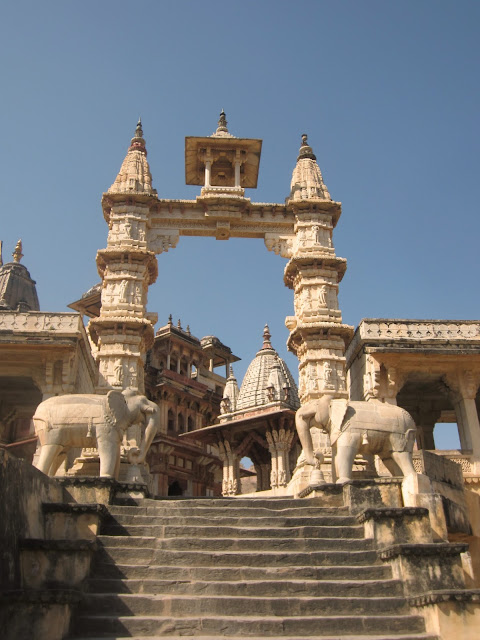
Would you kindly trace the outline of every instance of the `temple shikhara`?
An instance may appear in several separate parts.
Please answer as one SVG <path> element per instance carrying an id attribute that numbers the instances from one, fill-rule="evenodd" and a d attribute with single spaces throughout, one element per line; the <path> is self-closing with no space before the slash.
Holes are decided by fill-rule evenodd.
<path id="1" fill-rule="evenodd" d="M 290 185 L 279 185 L 283 203 L 254 203 L 244 192 L 257 186 L 262 140 L 233 136 L 222 110 L 215 133 L 205 137 L 185 137 L 185 183 L 200 186 L 196 200 L 164 200 L 154 187 L 140 119 L 118 175 L 101 199 L 106 228 L 106 246 L 98 250 L 96 261 L 100 281 L 69 304 L 72 312 L 43 311 L 28 268 L 28 249 L 19 239 L 10 262 L 0 256 L 0 567 L 0 616 L 4 639 L 36 640 L 198 637 L 381 640 L 472 640 L 480 638 L 480 321 L 367 318 L 357 328 L 344 324 L 337 299 L 348 261 L 335 253 L 334 230 L 341 217 L 341 204 L 331 198 L 307 135 L 303 133 Z M 287 348 L 298 357 L 298 376 L 279 355 L 277 337 L 262 323 L 251 340 L 258 350 L 241 382 L 234 373 L 239 356 L 217 336 L 195 336 L 195 318 L 177 319 L 162 310 L 147 310 L 148 289 L 157 279 L 163 252 L 174 250 L 184 236 L 262 239 L 292 295 L 294 314 L 284 319 L 289 332 Z M 434 429 L 441 422 L 458 431 L 460 449 L 437 450 Z"/>

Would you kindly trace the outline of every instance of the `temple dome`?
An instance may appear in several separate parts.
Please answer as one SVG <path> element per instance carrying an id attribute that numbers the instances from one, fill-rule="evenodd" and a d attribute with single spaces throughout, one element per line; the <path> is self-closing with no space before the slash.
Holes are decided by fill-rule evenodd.
<path id="1" fill-rule="evenodd" d="M 269 328 L 266 324 L 263 335 L 264 342 L 262 347 L 257 353 L 254 359 L 250 364 L 244 377 L 236 403 L 236 411 L 245 411 L 257 409 L 272 403 L 280 403 L 282 407 L 295 410 L 299 408 L 300 404 L 297 387 L 293 377 L 286 364 L 271 345 Z"/>

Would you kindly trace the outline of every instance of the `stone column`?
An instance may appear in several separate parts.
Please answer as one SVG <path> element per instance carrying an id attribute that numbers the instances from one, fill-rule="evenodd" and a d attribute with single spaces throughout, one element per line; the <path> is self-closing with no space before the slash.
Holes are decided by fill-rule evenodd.
<path id="1" fill-rule="evenodd" d="M 353 327 L 343 324 L 338 302 L 338 286 L 346 270 L 346 260 L 335 255 L 332 239 L 333 230 L 341 214 L 341 203 L 332 201 L 313 152 L 304 133 L 296 166 L 292 175 L 290 196 L 286 201 L 288 211 L 294 215 L 294 237 L 285 238 L 265 237 L 266 246 L 290 258 L 285 270 L 284 279 L 286 286 L 294 290 L 294 302 L 295 316 L 287 317 L 286 324 L 290 331 L 287 346 L 299 359 L 299 394 L 302 404 L 327 394 L 337 398 L 347 398 L 345 347 L 353 334 Z"/>
<path id="2" fill-rule="evenodd" d="M 480 383 L 480 375 L 471 371 L 459 371 L 454 373 L 450 373 L 445 376 L 444 380 L 452 392 L 452 399 L 454 403 L 462 450 L 472 450 L 472 468 L 474 473 L 480 473 L 480 424 L 475 401 L 476 394 Z"/>
<path id="3" fill-rule="evenodd" d="M 290 480 L 289 458 L 288 454 L 293 440 L 294 431 L 281 428 L 268 430 L 265 435 L 268 443 L 268 447 L 271 455 L 271 469 L 270 480 L 271 488 L 282 487 L 287 485 Z"/>
<path id="4" fill-rule="evenodd" d="M 231 444 L 228 440 L 224 439 L 218 442 L 219 456 L 223 463 L 223 471 L 222 494 L 224 496 L 232 496 L 240 493 L 240 461 L 238 456 L 234 450 L 232 450 Z"/>
<path id="5" fill-rule="evenodd" d="M 433 408 L 430 404 L 421 403 L 416 410 L 410 412 L 415 421 L 417 428 L 417 433 L 416 440 L 418 449 L 435 450 L 434 433 L 434 428 L 441 414 L 441 411 Z"/>
<path id="6" fill-rule="evenodd" d="M 347 398 L 346 376 L 345 345 L 353 334 L 353 327 L 342 324 L 341 312 L 338 307 L 338 285 L 346 269 L 346 260 L 336 257 L 331 240 L 335 218 L 338 214 L 336 203 L 326 203 L 320 208 L 306 201 L 296 204 L 293 208 L 296 220 L 292 256 L 285 270 L 285 284 L 294 290 L 294 300 L 295 316 L 285 319 L 291 334 L 286 345 L 299 357 L 299 393 L 302 404 L 327 394 L 337 398 Z"/>
<path id="7" fill-rule="evenodd" d="M 99 393 L 106 392 L 113 387 L 121 389 L 132 387 L 144 393 L 144 364 L 146 351 L 153 343 L 154 335 L 152 321 L 157 321 L 153 314 L 147 314 L 146 307 L 148 286 L 157 280 L 157 262 L 154 252 L 147 244 L 150 221 L 150 210 L 158 200 L 152 186 L 141 122 L 139 121 L 135 134 L 115 182 L 102 199 L 103 213 L 109 227 L 107 248 L 97 253 L 97 267 L 102 280 L 102 304 L 100 316 L 89 321 L 89 330 L 93 340 L 98 345 L 97 360 L 99 367 Z"/>

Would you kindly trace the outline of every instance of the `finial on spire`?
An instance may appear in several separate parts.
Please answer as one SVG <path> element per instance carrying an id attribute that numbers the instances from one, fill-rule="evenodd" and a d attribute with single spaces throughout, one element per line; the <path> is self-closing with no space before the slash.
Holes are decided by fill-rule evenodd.
<path id="1" fill-rule="evenodd" d="M 181 321 L 179 317 L 177 324 L 177 328 L 181 330 L 182 329 L 181 325 Z"/>
<path id="2" fill-rule="evenodd" d="M 131 142 L 129 150 L 140 150 L 146 154 L 145 141 L 143 137 L 143 131 L 141 119 L 139 117 L 136 127 L 134 136 L 131 140 Z"/>
<path id="3" fill-rule="evenodd" d="M 19 263 L 24 254 L 22 252 L 22 242 L 20 238 L 17 243 L 14 251 L 12 255 L 14 260 L 14 262 Z"/>
<path id="4" fill-rule="evenodd" d="M 305 133 L 301 135 L 302 139 L 302 143 L 299 151 L 299 155 L 297 161 L 304 158 L 309 158 L 316 161 L 316 156 L 315 156 L 311 147 L 307 141 L 308 137 Z"/>
<path id="5" fill-rule="evenodd" d="M 171 325 L 172 325 L 173 321 L 172 313 L 171 315 L 170 313 L 168 320 L 168 324 Z"/>
<path id="6" fill-rule="evenodd" d="M 265 325 L 263 333 L 263 344 L 262 348 L 265 349 L 272 348 L 271 341 L 270 342 L 271 336 L 268 324 L 265 324 Z"/>
<path id="7" fill-rule="evenodd" d="M 223 109 L 222 108 L 218 122 L 218 126 L 216 132 L 216 133 L 225 132 L 223 133 L 228 133 L 226 115 Z"/>
<path id="8" fill-rule="evenodd" d="M 0 241 L 0 267 L 3 266 L 2 250 L 3 246 L 3 241 Z"/>

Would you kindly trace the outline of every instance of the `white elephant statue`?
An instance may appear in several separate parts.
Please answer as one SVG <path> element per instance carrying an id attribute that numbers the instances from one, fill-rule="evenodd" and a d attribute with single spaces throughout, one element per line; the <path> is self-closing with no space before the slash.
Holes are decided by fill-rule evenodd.
<path id="1" fill-rule="evenodd" d="M 352 479 L 352 470 L 355 456 L 360 453 L 367 457 L 375 454 L 379 456 L 389 471 L 395 476 L 416 474 L 412 460 L 412 454 L 416 433 L 416 426 L 410 414 L 399 406 L 373 401 L 350 401 L 343 399 L 333 399 L 325 394 L 320 399 L 311 401 L 300 407 L 296 414 L 296 427 L 307 463 L 315 467 L 315 455 L 310 428 L 317 427 L 324 430 L 329 434 L 332 448 L 332 474 L 337 483 L 343 483 Z"/>
<path id="2" fill-rule="evenodd" d="M 126 429 L 133 424 L 142 422 L 146 425 L 139 450 L 133 450 L 131 457 L 135 463 L 143 462 L 159 426 L 159 407 L 131 388 L 123 391 L 111 390 L 106 395 L 78 394 L 52 397 L 42 402 L 37 408 L 33 418 L 36 433 L 41 447 L 36 466 L 39 470 L 49 475 L 55 474 L 67 450 L 73 447 L 97 447 L 100 460 L 100 476 L 118 479 L 120 464 L 120 448 Z"/>

